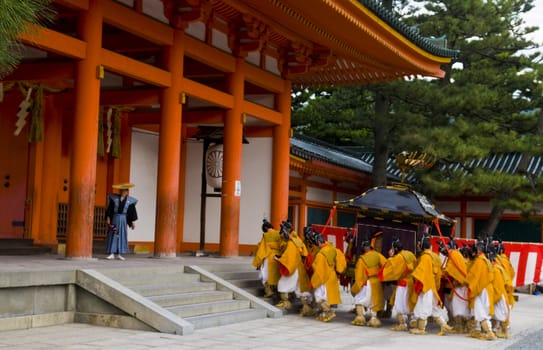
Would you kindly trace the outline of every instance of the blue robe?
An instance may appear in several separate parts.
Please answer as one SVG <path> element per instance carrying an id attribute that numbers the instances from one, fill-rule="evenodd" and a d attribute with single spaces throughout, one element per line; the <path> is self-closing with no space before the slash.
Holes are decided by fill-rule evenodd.
<path id="1" fill-rule="evenodd" d="M 108 194 L 108 205 L 106 211 L 106 215 L 110 220 L 110 224 L 115 225 L 117 229 L 116 232 L 108 229 L 107 242 L 107 254 L 125 254 L 129 253 L 129 250 L 127 236 L 128 226 L 131 226 L 133 222 L 137 220 L 137 214 L 135 206 L 138 201 L 136 198 L 128 196 L 122 202 L 119 194 Z"/>

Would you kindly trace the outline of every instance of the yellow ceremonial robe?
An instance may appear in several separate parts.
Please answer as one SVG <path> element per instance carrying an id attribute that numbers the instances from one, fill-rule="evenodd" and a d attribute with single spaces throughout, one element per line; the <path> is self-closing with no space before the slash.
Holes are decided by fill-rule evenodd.
<path id="1" fill-rule="evenodd" d="M 374 250 L 369 250 L 358 258 L 355 268 L 355 281 L 350 289 L 353 295 L 358 294 L 363 287 L 369 281 L 371 288 L 373 306 L 372 311 L 377 312 L 383 310 L 384 303 L 384 299 L 382 285 L 378 275 L 381 268 L 386 263 L 387 259 L 380 253 Z"/>
<path id="2" fill-rule="evenodd" d="M 341 302 L 339 286 L 339 281 L 336 273 L 335 260 L 337 254 L 337 250 L 332 244 L 324 244 L 316 255 L 312 265 L 313 273 L 311 277 L 311 287 L 316 288 L 324 284 L 326 288 L 327 297 L 329 305 L 340 304 Z"/>
<path id="3" fill-rule="evenodd" d="M 263 234 L 259 243 L 252 263 L 255 268 L 260 268 L 265 258 L 268 258 L 268 284 L 272 286 L 276 286 L 280 276 L 278 264 L 274 257 L 279 254 L 281 246 L 282 239 L 278 231 L 274 230 L 269 230 Z"/>
<path id="4" fill-rule="evenodd" d="M 311 290 L 310 286 L 310 281 L 304 264 L 304 260 L 309 254 L 308 250 L 305 244 L 302 240 L 297 234 L 296 232 L 291 232 L 291 239 L 296 246 L 301 257 L 301 258 L 297 267 L 298 273 L 299 286 L 301 292 L 310 292 Z"/>
<path id="5" fill-rule="evenodd" d="M 488 297 L 490 301 L 490 315 L 494 315 L 493 290 L 493 285 L 492 283 L 494 278 L 493 267 L 489 260 L 485 257 L 484 253 L 480 253 L 473 261 L 468 271 L 468 277 L 467 275 L 469 306 L 473 310 L 475 298 L 485 289 L 487 290 Z"/>
<path id="6" fill-rule="evenodd" d="M 515 276 L 515 271 L 508 257 L 504 254 L 499 254 L 501 255 L 497 255 L 496 260 L 505 270 L 508 274 L 510 278 L 511 281 L 513 281 Z"/>
<path id="7" fill-rule="evenodd" d="M 412 274 L 413 278 L 417 281 L 422 284 L 421 292 L 425 293 L 431 289 L 436 299 L 441 306 L 442 302 L 438 294 L 439 282 L 441 278 L 441 262 L 438 256 L 429 249 L 425 249 L 420 256 L 417 264 Z M 417 294 L 413 292 L 411 302 L 416 302 Z"/>
<path id="8" fill-rule="evenodd" d="M 387 259 L 379 274 L 379 279 L 384 282 L 389 281 L 397 281 L 399 286 L 400 285 L 407 287 L 408 299 L 408 307 L 412 310 L 414 306 L 414 300 L 410 297 L 413 292 L 413 281 L 412 272 L 414 269 L 416 261 L 416 257 L 410 250 L 402 250 L 397 254 Z"/>
<path id="9" fill-rule="evenodd" d="M 466 261 L 463 255 L 459 251 L 455 249 L 449 250 L 448 259 L 447 263 L 445 267 L 445 272 L 450 276 L 460 285 L 466 284 L 466 280 L 468 269 Z"/>

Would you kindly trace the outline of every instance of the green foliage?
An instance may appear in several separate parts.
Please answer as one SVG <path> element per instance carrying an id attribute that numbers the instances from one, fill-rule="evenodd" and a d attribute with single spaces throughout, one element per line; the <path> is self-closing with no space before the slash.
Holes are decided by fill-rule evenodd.
<path id="1" fill-rule="evenodd" d="M 51 20 L 54 15 L 54 11 L 48 6 L 53 0 L 0 0 L 0 78 L 8 74 L 12 71 L 19 61 L 20 57 L 20 51 L 17 40 L 19 35 L 26 30 L 28 30 L 28 24 L 44 23 Z"/>
<path id="2" fill-rule="evenodd" d="M 293 124 L 305 133 L 339 144 L 360 142 L 353 135 L 368 137 L 359 143 L 365 147 L 373 147 L 376 155 L 384 151 L 393 154 L 404 150 L 425 152 L 433 156 L 436 161 L 432 168 L 416 170 L 417 189 L 430 196 L 471 194 L 491 196 L 497 213 L 502 209 L 517 210 L 528 216 L 534 213 L 535 204 L 543 202 L 542 180 L 520 167 L 513 174 L 477 167 L 477 160 L 499 154 L 521 154 L 524 161 L 543 154 L 543 98 L 541 54 L 536 44 L 526 37 L 537 28 L 524 26 L 521 15 L 533 9 L 533 0 L 419 0 L 416 7 L 406 1 L 399 2 L 396 10 L 404 14 L 403 21 L 417 28 L 422 36 L 429 37 L 446 36 L 449 48 L 460 50 L 459 58 L 444 68 L 446 75 L 444 79 L 423 79 L 395 82 L 362 87 L 330 89 L 326 91 L 307 91 L 301 94 L 306 99 L 297 102 L 293 112 Z M 386 112 L 375 113 L 375 95 L 387 99 Z"/>

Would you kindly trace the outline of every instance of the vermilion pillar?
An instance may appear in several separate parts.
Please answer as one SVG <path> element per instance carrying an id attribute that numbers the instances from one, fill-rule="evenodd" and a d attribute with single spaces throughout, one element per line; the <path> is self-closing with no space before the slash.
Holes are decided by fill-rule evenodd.
<path id="1" fill-rule="evenodd" d="M 280 221 L 288 219 L 289 174 L 290 147 L 291 103 L 291 83 L 285 80 L 285 86 L 284 91 L 277 96 L 277 107 L 283 116 L 282 123 L 273 129 L 273 143 L 272 147 L 273 151 L 272 166 L 273 171 L 272 182 L 271 207 L 271 222 L 275 227 L 279 227 Z"/>
<path id="2" fill-rule="evenodd" d="M 86 57 L 77 62 L 76 71 L 75 98 L 75 111 L 73 131 L 69 136 L 71 140 L 70 190 L 66 250 L 66 258 L 92 258 L 93 223 L 94 213 L 98 126 L 100 80 L 96 73 L 100 63 L 100 54 L 102 39 L 102 27 L 103 13 L 102 0 L 89 0 L 89 7 L 86 12 L 82 12 L 79 21 L 79 32 L 81 37 L 86 43 Z"/>
<path id="3" fill-rule="evenodd" d="M 220 240 L 220 256 L 235 256 L 239 255 L 239 228 L 241 185 L 243 124 L 242 119 L 242 106 L 244 98 L 244 62 L 243 58 L 236 58 L 236 71 L 229 76 L 228 83 L 229 90 L 234 98 L 234 104 L 233 108 L 227 111 L 224 122 L 224 137 L 222 186 L 221 209 Z"/>
<path id="4" fill-rule="evenodd" d="M 155 230 L 155 246 L 154 253 L 155 257 L 176 257 L 177 217 L 178 213 L 180 157 L 182 116 L 181 92 L 183 73 L 184 39 L 183 30 L 175 29 L 173 45 L 165 49 L 165 66 L 171 73 L 171 86 L 162 90 L 161 101 L 161 116 L 159 134 L 159 146 L 157 188 L 157 204 Z"/>
<path id="5" fill-rule="evenodd" d="M 60 167 L 56 166 L 46 166 L 49 164 L 59 164 L 60 160 L 62 145 L 62 137 L 61 133 L 62 127 L 62 112 L 57 106 L 54 95 L 48 95 L 44 101 L 44 140 L 43 144 L 44 148 L 43 156 L 42 177 L 42 184 L 50 184 L 47 186 L 43 186 L 41 199 L 39 203 L 34 203 L 40 205 L 40 209 L 38 222 L 38 235 L 36 241 L 38 244 L 53 245 L 57 243 L 57 207 L 50 205 L 57 200 L 57 192 L 61 186 Z"/>

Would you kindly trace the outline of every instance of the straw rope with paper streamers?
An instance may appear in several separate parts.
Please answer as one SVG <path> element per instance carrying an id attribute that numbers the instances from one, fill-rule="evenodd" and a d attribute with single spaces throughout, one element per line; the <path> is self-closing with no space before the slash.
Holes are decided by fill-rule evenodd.
<path id="1" fill-rule="evenodd" d="M 26 93 L 26 97 L 19 105 L 19 109 L 17 113 L 17 118 L 18 118 L 15 124 L 16 128 L 13 135 L 18 136 L 26 124 L 26 118 L 30 112 L 30 108 L 32 104 L 31 96 L 32 92 L 32 88 L 29 88 Z"/>
<path id="2" fill-rule="evenodd" d="M 19 135 L 26 124 L 26 119 L 29 113 L 31 113 L 31 119 L 30 128 L 28 136 L 28 140 L 30 143 L 43 141 L 44 137 L 43 105 L 44 92 L 59 92 L 63 89 L 55 89 L 44 86 L 41 84 L 35 84 L 24 82 L 19 82 L 17 84 L 21 93 L 26 98 L 19 104 L 19 110 L 17 114 L 18 119 L 15 125 L 16 127 L 14 133 L 15 137 Z M 32 97 L 32 92 L 35 91 L 33 100 Z"/>

